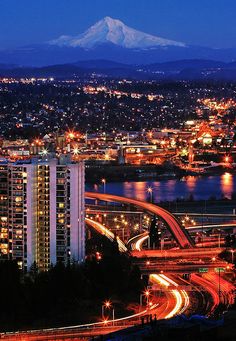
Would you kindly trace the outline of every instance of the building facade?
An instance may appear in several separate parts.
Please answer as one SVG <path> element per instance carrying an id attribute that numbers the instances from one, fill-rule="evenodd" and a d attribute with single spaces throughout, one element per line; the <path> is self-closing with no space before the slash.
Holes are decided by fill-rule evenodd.
<path id="1" fill-rule="evenodd" d="M 85 254 L 84 200 L 84 166 L 83 162 L 73 163 L 65 159 L 53 159 L 49 160 L 33 161 L 29 163 L 12 163 L 0 162 L 0 249 L 2 256 L 16 260 L 22 269 L 29 269 L 35 261 L 38 268 L 44 271 L 49 269 L 50 265 L 59 262 L 66 264 L 74 262 L 80 262 L 84 260 Z"/>

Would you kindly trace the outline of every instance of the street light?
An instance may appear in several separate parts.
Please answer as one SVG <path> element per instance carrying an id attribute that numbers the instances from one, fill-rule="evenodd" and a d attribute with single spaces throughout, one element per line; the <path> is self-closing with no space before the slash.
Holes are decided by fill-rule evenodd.
<path id="1" fill-rule="evenodd" d="M 124 242 L 125 238 L 125 227 L 128 227 L 129 224 L 127 220 L 124 219 L 124 216 L 123 213 L 120 217 L 123 219 L 119 219 L 116 217 L 112 220 L 116 223 L 118 223 L 115 226 L 116 230 L 121 230 L 122 232 L 122 237 Z"/>
<path id="2" fill-rule="evenodd" d="M 107 324 L 108 320 L 109 319 L 104 318 L 104 311 L 105 309 L 109 309 L 112 308 L 112 318 L 113 324 L 114 326 L 115 314 L 114 306 L 112 306 L 112 303 L 108 300 L 104 302 L 102 306 L 102 318 L 105 323 L 105 320 Z"/>
<path id="3" fill-rule="evenodd" d="M 232 249 L 230 250 L 232 257 L 232 264 L 234 264 L 234 250 Z"/>
<path id="4" fill-rule="evenodd" d="M 102 305 L 102 318 L 104 318 L 104 308 L 107 309 L 109 309 L 111 305 L 111 302 L 109 301 L 105 301 Z"/>
<path id="5" fill-rule="evenodd" d="M 146 301 L 146 306 L 148 307 L 149 305 L 150 291 L 149 289 L 145 289 L 143 293 L 140 294 L 140 308 L 142 307 L 143 303 L 143 302 L 142 298 L 145 297 Z"/>
<path id="6" fill-rule="evenodd" d="M 103 187 L 104 193 L 105 195 L 106 189 L 106 179 L 104 178 L 100 181 L 103 183 Z"/>
<path id="7" fill-rule="evenodd" d="M 145 290 L 144 294 L 146 298 L 146 303 L 148 306 L 149 302 L 150 292 L 147 288 L 147 290 Z"/>
<path id="8" fill-rule="evenodd" d="M 45 157 L 48 153 L 48 150 L 46 148 L 42 150 L 42 153 Z"/>
<path id="9" fill-rule="evenodd" d="M 153 191 L 152 187 L 148 187 L 147 192 L 149 193 L 150 197 L 150 201 L 152 204 L 153 198 Z"/>

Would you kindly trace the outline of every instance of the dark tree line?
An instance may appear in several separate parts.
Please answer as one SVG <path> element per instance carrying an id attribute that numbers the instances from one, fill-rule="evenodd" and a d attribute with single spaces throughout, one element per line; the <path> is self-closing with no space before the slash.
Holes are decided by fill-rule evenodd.
<path id="1" fill-rule="evenodd" d="M 85 263 L 80 265 L 76 264 L 65 266 L 61 263 L 54 266 L 47 272 L 39 272 L 36 266 L 32 266 L 31 270 L 27 274 L 23 274 L 18 268 L 16 262 L 10 261 L 0 260 L 0 290 L 1 294 L 0 327 L 2 331 L 24 329 L 36 328 L 92 322 L 101 318 L 101 304 L 106 299 L 110 299 L 114 302 L 122 302 L 122 304 L 132 302 L 138 302 L 139 294 L 143 287 L 143 283 L 140 279 L 140 274 L 139 269 L 133 266 L 130 258 L 126 255 L 119 254 L 118 248 L 115 241 L 112 246 L 104 239 L 102 244 L 104 247 L 104 253 L 99 261 L 95 255 L 90 257 Z"/>

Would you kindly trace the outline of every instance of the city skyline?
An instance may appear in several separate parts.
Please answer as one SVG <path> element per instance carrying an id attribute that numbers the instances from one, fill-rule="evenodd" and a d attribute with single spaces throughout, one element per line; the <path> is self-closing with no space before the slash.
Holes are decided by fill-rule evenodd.
<path id="1" fill-rule="evenodd" d="M 206 340 L 211 336 L 215 341 L 234 340 L 236 329 L 235 273 L 236 225 L 236 49 L 235 0 L 39 0 L 0 0 L 0 254 L 0 284 L 1 300 L 0 319 L 0 338 L 6 340 L 73 340 L 110 339 L 170 340 Z"/>

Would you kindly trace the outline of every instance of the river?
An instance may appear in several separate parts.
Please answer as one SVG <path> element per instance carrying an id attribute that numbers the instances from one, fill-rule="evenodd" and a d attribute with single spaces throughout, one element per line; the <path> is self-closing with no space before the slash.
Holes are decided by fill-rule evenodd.
<path id="1" fill-rule="evenodd" d="M 222 197 L 231 198 L 232 193 L 236 192 L 236 176 L 226 172 L 224 174 L 212 176 L 187 176 L 181 179 L 170 179 L 155 181 L 136 181 L 116 182 L 106 183 L 105 188 L 103 183 L 90 185 L 90 184 L 86 185 L 86 190 L 91 191 L 97 191 L 103 193 L 104 188 L 106 193 L 124 196 L 141 200 L 146 200 L 150 199 L 150 196 L 153 196 L 153 201 L 157 202 L 164 201 L 173 201 L 178 198 L 187 199 L 192 195 L 195 200 L 206 200 L 213 196 L 218 199 Z"/>

